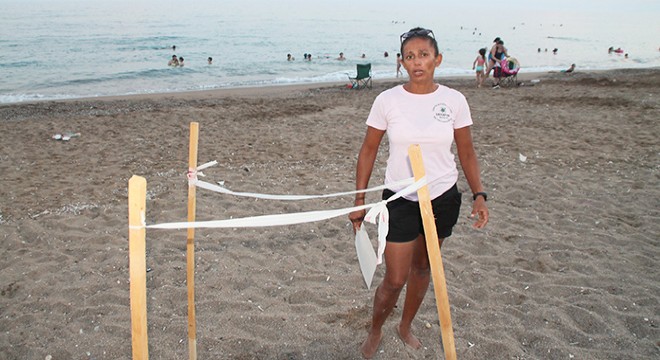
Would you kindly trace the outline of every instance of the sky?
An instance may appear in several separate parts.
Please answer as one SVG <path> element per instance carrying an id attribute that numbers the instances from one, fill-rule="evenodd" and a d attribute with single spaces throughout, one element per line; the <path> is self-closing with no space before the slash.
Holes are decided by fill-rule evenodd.
<path id="1" fill-rule="evenodd" d="M 418 0 L 410 2 L 403 2 L 399 0 L 318 0 L 314 1 L 304 0 L 225 0 L 221 1 L 211 0 L 199 0 L 189 3 L 178 0 L 0 0 L 0 4 L 40 3 L 47 4 L 69 3 L 76 2 L 89 4 L 94 3 L 123 3 L 136 5 L 149 4 L 158 4 L 173 2 L 183 6 L 191 6 L 202 3 L 208 3 L 222 6 L 223 3 L 234 2 L 249 6 L 266 6 L 273 5 L 293 9 L 293 7 L 307 9 L 315 8 L 320 10 L 331 9 L 342 9 L 348 13 L 353 9 L 384 8 L 391 8 L 393 13 L 413 13 L 421 11 L 427 6 L 438 6 L 439 0 Z M 502 0 L 498 1 L 486 0 L 471 0 L 463 2 L 447 2 L 442 6 L 465 8 L 473 10 L 482 9 L 486 12 L 491 13 L 495 5 L 507 11 L 554 11 L 558 10 L 571 11 L 588 11 L 596 13 L 606 13 L 653 12 L 657 15 L 660 11 L 660 0 L 588 0 L 584 1 L 568 0 L 543 0 L 539 1 L 529 0 Z"/>

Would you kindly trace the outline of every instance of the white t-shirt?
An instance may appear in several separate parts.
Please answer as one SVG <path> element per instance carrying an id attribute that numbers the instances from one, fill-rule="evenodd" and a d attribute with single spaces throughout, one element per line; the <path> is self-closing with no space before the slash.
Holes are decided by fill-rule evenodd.
<path id="1" fill-rule="evenodd" d="M 399 85 L 378 95 L 374 102 L 366 124 L 374 128 L 386 131 L 389 139 L 389 156 L 386 169 L 385 184 L 390 184 L 413 176 L 408 156 L 408 147 L 413 144 L 420 144 L 427 178 L 429 183 L 430 198 L 434 199 L 448 190 L 457 182 L 458 172 L 451 148 L 454 138 L 454 129 L 472 125 L 471 115 L 466 99 L 460 92 L 442 85 L 431 94 L 412 94 Z M 413 201 L 418 201 L 417 193 L 413 193 L 404 197 Z M 389 188 L 396 193 L 404 188 Z"/>

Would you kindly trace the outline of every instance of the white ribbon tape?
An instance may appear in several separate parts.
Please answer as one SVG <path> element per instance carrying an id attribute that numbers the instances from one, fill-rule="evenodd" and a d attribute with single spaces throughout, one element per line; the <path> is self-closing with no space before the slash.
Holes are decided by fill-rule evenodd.
<path id="1" fill-rule="evenodd" d="M 194 169 L 189 169 L 188 173 L 189 185 L 193 185 L 204 189 L 216 192 L 235 196 L 248 197 L 271 200 L 283 200 L 294 201 L 334 197 L 344 196 L 375 191 L 379 191 L 389 187 L 396 188 L 409 185 L 414 183 L 414 178 L 410 178 L 395 182 L 387 185 L 383 185 L 367 189 L 319 195 L 280 195 L 245 192 L 238 192 L 230 190 L 224 187 L 199 180 L 197 176 L 204 176 L 200 171 L 209 167 L 216 165 L 218 161 L 212 161 L 201 165 Z"/>
<path id="2" fill-rule="evenodd" d="M 155 229 L 174 229 L 197 228 L 236 228 L 276 226 L 297 224 L 320 221 L 349 214 L 354 211 L 370 209 L 365 216 L 365 221 L 378 225 L 378 249 L 377 264 L 382 263 L 382 256 L 384 252 L 386 243 L 386 238 L 389 228 L 389 215 L 386 204 L 408 194 L 415 192 L 428 183 L 425 176 L 419 180 L 409 185 L 388 199 L 376 203 L 340 209 L 315 211 L 269 215 L 232 219 L 207 221 L 187 222 L 178 222 L 147 225 L 146 228 Z"/>
<path id="3" fill-rule="evenodd" d="M 387 185 L 383 185 L 367 189 L 319 195 L 285 195 L 267 194 L 244 192 L 236 192 L 221 186 L 213 184 L 198 179 L 192 180 L 192 184 L 200 188 L 216 192 L 235 196 L 248 197 L 271 200 L 287 200 L 292 201 L 345 196 L 359 193 L 363 193 L 382 190 L 388 187 L 394 187 L 407 186 L 414 183 L 414 178 L 410 178 Z"/>

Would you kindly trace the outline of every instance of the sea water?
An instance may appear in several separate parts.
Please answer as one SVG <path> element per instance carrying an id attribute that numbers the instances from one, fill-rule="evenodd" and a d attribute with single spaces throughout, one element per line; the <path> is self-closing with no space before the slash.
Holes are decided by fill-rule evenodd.
<path id="1" fill-rule="evenodd" d="M 524 8 L 526 2 L 494 3 L 479 0 L 464 4 L 420 0 L 416 2 L 378 1 L 225 0 L 221 1 L 128 0 L 0 0 L 0 75 L 0 103 L 120 95 L 177 92 L 235 87 L 346 81 L 356 73 L 356 64 L 371 63 L 374 79 L 392 79 L 396 77 L 396 54 L 399 50 L 400 34 L 417 25 L 433 29 L 444 58 L 436 76 L 473 75 L 472 64 L 480 47 L 490 48 L 495 36 L 503 39 L 510 55 L 519 59 L 522 72 L 544 72 L 565 69 L 575 62 L 578 71 L 606 69 L 655 67 L 660 66 L 658 5 L 636 0 L 625 7 L 627 13 L 577 6 L 568 11 L 549 10 L 535 3 Z M 166 64 L 173 54 L 185 58 L 185 67 L 171 67 Z M 610 46 L 623 48 L 628 55 L 607 53 Z M 335 60 L 342 51 L 348 60 Z M 305 52 L 312 55 L 312 61 L 303 60 Z M 291 54 L 296 60 L 287 61 L 287 54 Z M 207 63 L 208 56 L 213 58 L 212 64 Z"/>

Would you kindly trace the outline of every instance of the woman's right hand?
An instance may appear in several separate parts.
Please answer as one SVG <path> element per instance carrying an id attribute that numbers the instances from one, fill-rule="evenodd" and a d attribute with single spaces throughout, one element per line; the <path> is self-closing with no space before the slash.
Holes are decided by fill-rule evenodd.
<path id="1" fill-rule="evenodd" d="M 359 210 L 357 211 L 351 212 L 349 215 L 349 219 L 351 222 L 353 226 L 354 233 L 356 233 L 359 228 L 364 220 L 364 218 L 366 214 L 366 210 Z M 362 204 L 358 204 L 358 201 L 356 201 L 356 206 L 363 205 L 364 202 L 362 200 Z"/>

